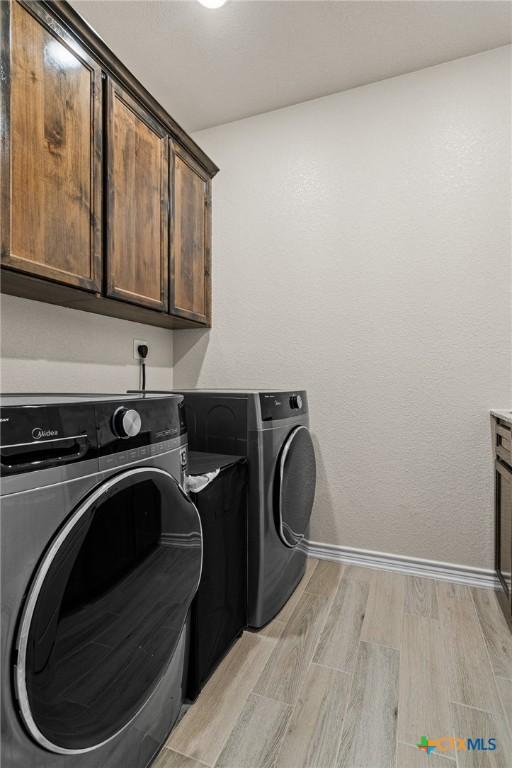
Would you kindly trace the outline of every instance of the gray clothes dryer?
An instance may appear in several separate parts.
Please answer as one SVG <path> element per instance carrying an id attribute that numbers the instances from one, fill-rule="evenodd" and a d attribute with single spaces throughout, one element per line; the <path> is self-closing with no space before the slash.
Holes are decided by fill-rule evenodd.
<path id="1" fill-rule="evenodd" d="M 262 627 L 274 617 L 288 600 L 304 574 L 306 558 L 302 542 L 307 539 L 315 491 L 316 475 L 315 456 L 310 432 L 307 396 L 305 391 L 193 390 L 179 390 L 183 394 L 190 450 L 247 456 L 249 465 L 248 514 L 248 623 L 255 628 Z"/>
<path id="2" fill-rule="evenodd" d="M 2 690 L 2 767 L 11 768 L 145 768 L 162 745 L 181 708 L 187 613 L 201 576 L 203 538 L 197 510 L 180 486 L 188 450 L 180 397 L 107 396 L 2 396 L 1 497 L 2 636 L 1 640 Z"/>

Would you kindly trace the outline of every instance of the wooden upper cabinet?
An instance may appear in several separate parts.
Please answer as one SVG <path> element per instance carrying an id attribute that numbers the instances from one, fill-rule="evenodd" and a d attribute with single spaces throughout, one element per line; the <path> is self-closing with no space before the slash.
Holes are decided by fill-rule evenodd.
<path id="1" fill-rule="evenodd" d="M 0 0 L 0 262 L 2 269 L 1 290 L 6 293 L 169 328 L 209 326 L 211 321 L 210 254 L 211 226 L 211 180 L 219 169 L 118 59 L 69 3 L 33 0 Z"/>
<path id="2" fill-rule="evenodd" d="M 107 295 L 144 306 L 164 311 L 168 309 L 169 212 L 168 197 L 169 191 L 168 134 L 150 113 L 117 84 L 110 80 L 108 85 L 107 144 L 107 257 L 106 261 Z"/>
<path id="3" fill-rule="evenodd" d="M 2 64 L 2 81 L 1 232 L 1 257 L 3 266 L 69 285 L 96 291 L 101 289 L 101 68 L 44 7 L 36 3 L 1 2 Z"/>
<path id="4" fill-rule="evenodd" d="M 172 152 L 171 191 L 172 217 L 170 300 L 170 312 L 175 315 L 204 324 L 209 326 L 211 319 L 211 291 L 210 287 L 211 253 L 211 181 L 209 176 L 178 143 L 171 142 Z"/>

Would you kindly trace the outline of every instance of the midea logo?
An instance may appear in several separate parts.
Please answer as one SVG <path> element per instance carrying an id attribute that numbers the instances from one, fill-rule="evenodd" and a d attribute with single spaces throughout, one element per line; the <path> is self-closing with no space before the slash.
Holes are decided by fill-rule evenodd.
<path id="1" fill-rule="evenodd" d="M 58 435 L 58 431 L 49 429 L 50 430 L 44 430 L 39 427 L 37 427 L 32 430 L 32 435 L 35 440 L 38 440 L 42 438 L 50 438 Z"/>

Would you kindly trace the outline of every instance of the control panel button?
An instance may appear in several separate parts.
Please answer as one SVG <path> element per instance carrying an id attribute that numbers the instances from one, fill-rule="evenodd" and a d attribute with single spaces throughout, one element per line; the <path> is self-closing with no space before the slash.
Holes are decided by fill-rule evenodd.
<path id="1" fill-rule="evenodd" d="M 139 413 L 134 409 L 127 409 L 123 407 L 119 407 L 114 413 L 112 419 L 112 430 L 116 436 L 124 439 L 137 436 L 141 429 L 141 418 Z"/>
<path id="2" fill-rule="evenodd" d="M 290 398 L 290 407 L 293 409 L 301 409 L 303 404 L 301 395 L 292 395 Z"/>

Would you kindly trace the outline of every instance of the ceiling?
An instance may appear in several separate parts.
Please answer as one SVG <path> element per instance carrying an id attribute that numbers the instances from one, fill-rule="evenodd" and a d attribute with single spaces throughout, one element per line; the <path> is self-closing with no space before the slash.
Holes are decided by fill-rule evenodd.
<path id="1" fill-rule="evenodd" d="M 72 0 L 72 4 L 166 109 L 189 132 L 334 93 L 510 43 L 512 39 L 512 3 L 505 1 L 454 1 L 434 0 L 422 2 L 355 1 L 229 0 L 225 6 L 216 10 L 206 9 L 195 0 L 126 0 L 110 1 Z"/>

